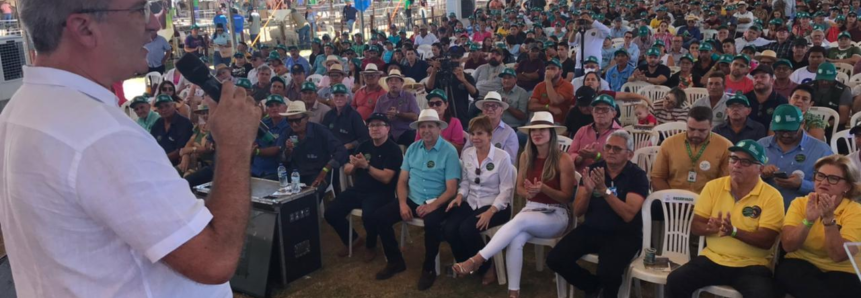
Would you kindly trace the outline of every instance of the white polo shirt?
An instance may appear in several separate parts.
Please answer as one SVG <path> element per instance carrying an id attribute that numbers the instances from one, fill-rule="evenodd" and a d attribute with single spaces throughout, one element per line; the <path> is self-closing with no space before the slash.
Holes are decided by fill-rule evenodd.
<path id="1" fill-rule="evenodd" d="M 155 140 L 117 107 L 117 99 L 111 91 L 79 75 L 61 70 L 41 67 L 25 67 L 23 84 L 0 115 L 0 223 L 9 256 L 17 292 L 20 297 L 233 297 L 229 284 L 203 285 L 186 278 L 170 268 L 161 259 L 202 231 L 213 217 L 202 201 L 195 198 L 186 181 L 180 178 Z"/>

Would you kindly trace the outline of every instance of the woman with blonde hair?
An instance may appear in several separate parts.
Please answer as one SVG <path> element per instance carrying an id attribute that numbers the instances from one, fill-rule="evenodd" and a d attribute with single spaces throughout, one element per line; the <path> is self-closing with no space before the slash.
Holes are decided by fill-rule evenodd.
<path id="1" fill-rule="evenodd" d="M 814 191 L 807 196 L 794 199 L 790 205 L 785 218 L 780 242 L 787 255 L 777 266 L 774 273 L 776 297 L 783 297 L 785 293 L 798 298 L 813 297 L 861 297 L 861 284 L 849 259 L 858 253 L 857 248 L 851 250 L 853 255 L 849 255 L 844 248 L 844 243 L 861 241 L 861 205 L 858 200 L 861 195 L 859 171 L 846 156 L 837 154 L 821 158 L 814 164 Z"/>
<path id="2" fill-rule="evenodd" d="M 489 259 L 507 247 L 506 260 L 507 273 L 509 280 L 509 297 L 519 297 L 523 249 L 526 242 L 535 237 L 544 238 L 556 238 L 566 231 L 569 220 L 569 207 L 574 193 L 575 173 L 572 159 L 558 148 L 558 134 L 564 131 L 565 127 L 554 125 L 552 114 L 542 111 L 534 114 L 530 124 L 518 128 L 529 135 L 525 150 L 519 158 L 519 172 L 516 179 L 516 193 L 528 200 L 526 206 L 510 221 L 504 225 L 500 229 L 479 253 L 465 261 L 454 265 L 452 270 L 461 276 L 470 274 L 477 270 Z"/>

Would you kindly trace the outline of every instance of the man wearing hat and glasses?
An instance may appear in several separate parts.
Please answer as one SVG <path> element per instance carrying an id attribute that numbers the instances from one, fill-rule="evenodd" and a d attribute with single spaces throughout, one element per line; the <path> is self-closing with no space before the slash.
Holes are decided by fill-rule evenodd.
<path id="1" fill-rule="evenodd" d="M 744 140 L 730 148 L 729 167 L 729 176 L 718 178 L 707 183 L 695 204 L 691 233 L 696 236 L 705 236 L 708 245 L 699 256 L 669 274 L 666 285 L 669 298 L 690 297 L 698 289 L 712 285 L 728 285 L 745 297 L 773 297 L 772 271 L 767 267 L 773 257 L 772 252 L 783 223 L 784 213 L 784 203 L 778 191 L 760 179 L 760 173 L 768 159 L 763 146 L 752 140 Z"/>
<path id="2" fill-rule="evenodd" d="M 502 120 L 503 112 L 509 110 L 510 105 L 506 102 L 502 100 L 502 96 L 494 91 L 490 91 L 483 99 L 476 102 L 476 107 L 482 111 L 485 116 L 487 116 L 494 128 L 491 135 L 491 143 L 494 147 L 499 148 L 507 152 L 511 156 L 517 156 L 519 148 L 519 144 L 517 135 L 513 128 L 507 124 Z M 470 138 L 468 138 L 464 146 L 464 150 L 473 146 Z M 511 163 L 515 163 L 515 159 L 511 159 Z"/>
<path id="3" fill-rule="evenodd" d="M 435 260 L 439 252 L 439 247 L 442 236 L 442 222 L 446 216 L 445 211 L 448 202 L 455 197 L 461 173 L 460 162 L 455 147 L 440 137 L 441 129 L 447 128 L 447 123 L 441 120 L 434 109 L 424 109 L 415 122 L 410 124 L 410 129 L 418 129 L 421 140 L 411 144 L 406 151 L 400 170 L 397 187 L 397 201 L 385 205 L 374 214 L 373 219 L 377 224 L 387 261 L 387 266 L 376 274 L 376 280 L 385 280 L 407 269 L 392 228 L 395 223 L 419 218 L 423 220 L 425 233 L 425 253 L 421 276 L 418 282 L 418 289 L 423 291 L 431 287 L 440 272 L 435 272 Z"/>
<path id="4" fill-rule="evenodd" d="M 388 116 L 392 127 L 392 134 L 397 143 L 401 145 L 407 145 L 412 144 L 415 139 L 415 130 L 410 128 L 410 123 L 416 120 L 420 111 L 414 96 L 412 93 L 403 90 L 404 78 L 400 71 L 394 70 L 385 79 L 389 91 L 380 96 L 377 100 L 373 113 L 383 113 Z"/>
<path id="5" fill-rule="evenodd" d="M 300 101 L 294 101 L 289 104 L 285 113 L 279 115 L 286 116 L 289 127 L 281 131 L 276 143 L 280 148 L 280 158 L 290 174 L 296 168 L 299 172 L 301 182 L 313 187 L 317 187 L 318 198 L 322 199 L 327 184 L 330 183 L 331 171 L 337 171 L 340 166 L 347 161 L 347 151 L 341 143 L 330 131 L 327 127 L 309 121 L 309 114 L 306 110 L 306 104 Z M 294 143 L 294 136 L 298 140 Z"/>
<path id="6" fill-rule="evenodd" d="M 332 109 L 324 115 L 321 124 L 329 128 L 332 133 L 339 139 L 346 149 L 350 152 L 358 146 L 360 142 L 366 141 L 369 138 L 367 129 L 360 114 L 353 109 L 348 103 L 348 99 L 349 91 L 345 85 L 339 83 L 333 85 L 330 89 L 332 98 L 330 102 Z"/>
<path id="7" fill-rule="evenodd" d="M 301 101 L 304 103 L 309 116 L 309 121 L 315 123 L 322 123 L 324 115 L 332 109 L 329 106 L 318 101 L 317 89 L 315 84 L 312 82 L 303 82 L 301 90 Z"/>
<path id="8" fill-rule="evenodd" d="M 596 162 L 600 161 L 604 146 L 608 136 L 615 131 L 622 128 L 619 124 L 614 121 L 617 111 L 617 106 L 614 99 L 610 95 L 603 94 L 596 97 L 590 104 L 592 107 L 592 116 L 594 121 L 591 125 L 583 126 L 575 133 L 567 153 L 574 159 L 575 171 L 580 171 Z"/>
<path id="9" fill-rule="evenodd" d="M 768 158 L 768 163 L 762 168 L 762 177 L 765 181 L 779 190 L 783 198 L 784 204 L 787 208 L 795 198 L 805 196 L 813 191 L 813 174 L 815 162 L 820 158 L 833 154 L 830 146 L 821 141 L 810 136 L 803 130 L 804 116 L 798 107 L 786 104 L 779 106 L 775 111 L 771 126 L 774 135 L 760 139 L 758 143 L 763 147 Z"/>
<path id="10" fill-rule="evenodd" d="M 352 102 L 353 98 L 353 94 L 350 90 L 350 87 L 343 83 L 349 82 L 349 80 L 345 80 L 346 73 L 342 69 L 341 64 L 334 63 L 329 67 L 328 74 L 321 83 L 325 82 L 328 77 L 328 84 L 325 84 L 325 87 L 320 88 L 318 92 L 319 99 L 328 105 L 331 105 L 331 101 L 333 94 L 333 90 L 332 86 L 339 84 L 343 84 L 347 88 L 346 93 L 348 106 Z"/>
<path id="11" fill-rule="evenodd" d="M 369 64 L 361 73 L 363 85 L 356 93 L 354 99 L 351 103 L 351 106 L 359 112 L 363 119 L 367 119 L 373 112 L 377 103 L 378 99 L 388 92 L 379 85 L 379 78 L 381 73 L 375 64 Z"/>
<path id="12" fill-rule="evenodd" d="M 290 80 L 285 87 L 285 94 L 288 100 L 297 101 L 295 100 L 301 99 L 302 91 L 302 87 L 306 80 L 305 69 L 300 65 L 293 65 L 290 69 Z"/>
<path id="13" fill-rule="evenodd" d="M 732 143 L 736 143 L 742 140 L 747 139 L 758 140 L 766 136 L 766 130 L 764 126 L 758 122 L 748 118 L 751 113 L 751 106 L 748 98 L 739 92 L 734 95 L 727 100 L 727 122 L 721 125 L 714 127 L 713 132 L 726 138 Z"/>
<path id="14" fill-rule="evenodd" d="M 513 68 L 505 68 L 502 72 L 497 75 L 500 79 L 501 83 L 501 87 L 495 91 L 502 97 L 502 101 L 508 104 L 508 108 L 504 109 L 502 116 L 502 121 L 514 129 L 525 124 L 528 117 L 527 106 L 530 95 L 531 94 L 516 84 L 517 78 Z M 525 144 L 525 134 L 523 134 L 523 141 Z M 518 137 L 520 140 L 520 133 Z"/>
<path id="15" fill-rule="evenodd" d="M 251 171 L 252 177 L 262 178 L 272 180 L 278 180 L 278 176 L 277 169 L 280 163 L 279 156 L 281 152 L 278 140 L 282 132 L 290 126 L 282 114 L 286 112 L 287 104 L 283 96 L 274 94 L 268 96 L 265 101 L 265 110 L 267 117 L 263 117 L 261 126 L 266 133 L 259 137 L 255 140 Z"/>
<path id="16" fill-rule="evenodd" d="M 156 97 L 154 105 L 161 118 L 152 126 L 150 132 L 167 155 L 173 164 L 178 164 L 180 158 L 179 151 L 188 141 L 191 136 L 193 127 L 192 123 L 185 117 L 177 113 L 176 109 L 176 105 L 171 96 L 162 94 Z"/>

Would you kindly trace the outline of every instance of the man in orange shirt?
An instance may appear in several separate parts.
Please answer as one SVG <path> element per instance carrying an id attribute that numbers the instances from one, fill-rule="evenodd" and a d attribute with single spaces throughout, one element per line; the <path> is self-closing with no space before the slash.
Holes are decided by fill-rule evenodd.
<path id="1" fill-rule="evenodd" d="M 736 55 L 733 59 L 730 65 L 730 74 L 727 75 L 725 80 L 726 84 L 725 92 L 729 94 L 734 94 L 738 91 L 745 93 L 753 91 L 754 87 L 752 79 L 748 78 L 747 76 L 750 70 L 750 59 L 745 55 Z"/>
<path id="2" fill-rule="evenodd" d="M 564 123 L 564 119 L 570 108 L 573 102 L 574 94 L 573 85 L 569 82 L 561 79 L 562 71 L 562 66 L 558 59 L 555 58 L 547 62 L 545 69 L 545 76 L 543 81 L 536 85 L 528 104 L 528 108 L 530 112 L 545 111 L 549 112 L 554 116 L 554 121 L 558 124 Z"/>
<path id="3" fill-rule="evenodd" d="M 351 106 L 358 111 L 364 120 L 368 119 L 374 110 L 378 98 L 387 92 L 387 91 L 380 86 L 378 82 L 381 74 L 376 64 L 371 63 L 371 64 L 366 65 L 365 70 L 361 72 L 362 80 L 365 84 L 355 94 Z"/>

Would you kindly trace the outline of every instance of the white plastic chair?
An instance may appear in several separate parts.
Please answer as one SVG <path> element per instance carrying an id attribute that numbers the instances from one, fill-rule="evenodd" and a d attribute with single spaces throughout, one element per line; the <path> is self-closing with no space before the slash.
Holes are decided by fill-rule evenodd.
<path id="1" fill-rule="evenodd" d="M 576 218 L 573 218 L 570 209 L 569 212 L 569 228 L 557 238 L 540 238 L 534 237 L 526 243 L 535 245 L 535 249 L 534 251 L 536 259 L 536 270 L 540 272 L 544 270 L 544 247 L 546 246 L 552 248 L 571 230 L 576 226 Z M 567 282 L 559 274 L 555 274 L 557 293 L 557 298 L 565 298 L 568 294 Z M 581 174 L 575 171 L 575 183 L 579 184 L 581 178 Z"/>
<path id="2" fill-rule="evenodd" d="M 504 65 L 506 66 L 504 67 L 509 68 L 515 68 L 516 64 L 517 63 L 508 63 Z"/>
<path id="3" fill-rule="evenodd" d="M 844 142 L 849 150 L 846 155 L 856 152 L 860 148 L 856 148 L 855 145 L 854 136 L 850 134 L 850 130 L 846 129 L 848 130 L 843 130 L 836 133 L 831 137 L 831 147 L 834 154 L 839 153 L 838 148 L 841 141 Z"/>
<path id="4" fill-rule="evenodd" d="M 130 104 L 133 102 L 130 100 L 128 100 L 120 107 L 122 111 L 130 117 L 133 121 L 137 121 L 138 120 L 138 116 L 137 115 L 131 107 Z"/>
<path id="5" fill-rule="evenodd" d="M 411 221 L 403 221 L 402 224 L 400 242 L 400 246 L 403 247 L 405 242 L 408 231 L 408 225 L 420 227 L 424 227 L 424 222 L 422 219 L 414 217 Z M 441 270 L 439 253 L 438 253 L 435 260 L 435 268 L 437 276 L 441 275 Z"/>
<path id="6" fill-rule="evenodd" d="M 832 130 L 832 136 L 837 133 L 837 127 L 839 123 L 840 118 L 838 112 L 830 108 L 824 107 L 811 107 L 807 112 L 811 114 L 819 117 L 825 121 L 826 125 L 831 126 Z"/>
<path id="7" fill-rule="evenodd" d="M 155 72 L 150 72 L 145 75 L 145 81 L 148 87 L 149 86 L 153 86 L 153 89 L 154 88 L 162 82 L 162 76 L 160 73 L 153 71 Z"/>
<path id="8" fill-rule="evenodd" d="M 653 201 L 660 201 L 665 220 L 663 232 L 662 257 L 668 257 L 672 262 L 682 265 L 690 261 L 689 241 L 691 224 L 694 216 L 694 205 L 699 196 L 695 193 L 684 190 L 664 190 L 652 193 L 646 198 L 641 211 L 643 223 L 643 248 L 653 247 L 651 240 L 652 228 L 651 207 Z M 657 284 L 655 297 L 665 297 L 663 292 L 669 273 L 646 269 L 643 261 L 644 255 L 632 262 L 628 272 L 628 279 L 624 281 L 623 289 L 630 289 L 633 280 L 639 280 Z M 622 297 L 628 297 L 630 293 L 623 293 Z M 699 241 L 703 241 L 702 236 Z"/>
<path id="9" fill-rule="evenodd" d="M 619 116 L 619 120 L 622 126 L 627 126 L 636 125 L 638 122 L 635 112 L 636 111 L 636 107 L 641 101 L 636 101 L 634 102 L 620 102 L 618 103 L 621 114 Z"/>
<path id="10" fill-rule="evenodd" d="M 692 87 L 691 88 L 687 88 L 684 90 L 686 94 L 688 107 L 689 106 L 691 106 L 699 99 L 708 97 L 708 92 L 706 88 Z"/>
<path id="11" fill-rule="evenodd" d="M 654 133 L 653 137 L 652 142 L 655 146 L 659 146 L 662 142 L 664 140 L 672 136 L 686 131 L 687 127 L 685 122 L 671 122 L 667 123 L 661 124 L 653 128 Z"/>
<path id="12" fill-rule="evenodd" d="M 562 136 L 558 136 L 558 144 L 561 152 L 567 152 L 571 145 L 573 140 L 567 137 Z"/>
<path id="13" fill-rule="evenodd" d="M 432 57 L 433 53 L 432 50 L 432 46 L 427 44 L 424 44 L 417 47 L 416 52 L 420 55 L 421 59 L 426 59 Z"/>
<path id="14" fill-rule="evenodd" d="M 652 146 L 651 141 L 654 134 L 652 130 L 640 129 L 635 128 L 637 127 L 631 126 L 625 126 L 624 129 L 630 134 L 634 137 L 634 149 L 635 155 L 637 150 L 647 147 Z"/>
<path id="15" fill-rule="evenodd" d="M 860 123 L 861 123 L 861 112 L 858 112 L 853 115 L 852 115 L 848 124 L 850 128 L 853 127 L 854 127 Z"/>
<path id="16" fill-rule="evenodd" d="M 656 160 L 657 155 L 660 150 L 660 146 L 650 146 L 642 148 L 635 151 L 633 157 L 631 161 L 636 164 L 644 171 L 649 174 Z"/>
<path id="17" fill-rule="evenodd" d="M 851 87 L 851 94 L 853 97 L 861 95 L 861 85 L 856 85 Z"/>
<path id="18" fill-rule="evenodd" d="M 623 92 L 636 93 L 641 89 L 645 87 L 652 86 L 654 85 L 644 82 L 628 82 L 624 84 L 623 84 L 621 88 L 622 93 Z"/>
<path id="19" fill-rule="evenodd" d="M 636 92 L 648 98 L 653 102 L 654 102 L 665 97 L 667 93 L 672 89 L 665 86 L 656 85 L 652 85 L 641 88 Z"/>
<path id="20" fill-rule="evenodd" d="M 504 285 L 507 281 L 507 275 L 505 267 L 505 259 L 502 250 L 493 257 L 494 266 L 496 271 L 498 283 L 500 285 Z M 488 229 L 482 232 L 481 233 L 482 237 L 486 244 L 498 231 L 503 225 L 499 225 Z M 514 196 L 516 192 L 512 190 L 512 194 L 510 198 L 508 207 L 511 211 L 509 221 L 514 215 L 513 209 L 514 205 Z M 516 180 L 517 174 L 517 168 L 515 170 L 513 178 Z"/>
<path id="21" fill-rule="evenodd" d="M 319 85 L 323 78 L 323 76 L 318 74 L 314 74 L 309 76 L 305 79 L 307 80 L 305 81 L 312 82 L 319 87 Z"/>
<path id="22" fill-rule="evenodd" d="M 838 72 L 843 73 L 847 75 L 847 77 L 852 77 L 854 73 L 854 66 L 846 63 L 834 63 L 835 68 Z"/>
<path id="23" fill-rule="evenodd" d="M 838 72 L 835 80 L 841 83 L 846 84 L 849 82 L 849 78 L 850 78 L 847 74 L 842 72 Z"/>
<path id="24" fill-rule="evenodd" d="M 857 74 L 853 74 L 855 75 L 851 76 L 849 82 L 845 85 L 854 86 L 861 85 L 861 73 Z"/>
<path id="25" fill-rule="evenodd" d="M 475 72 L 475 69 L 464 69 L 464 71 L 463 69 L 464 73 L 471 75 Z"/>

